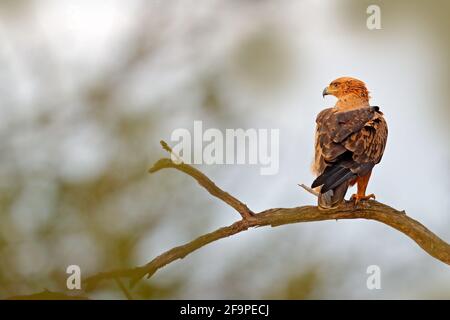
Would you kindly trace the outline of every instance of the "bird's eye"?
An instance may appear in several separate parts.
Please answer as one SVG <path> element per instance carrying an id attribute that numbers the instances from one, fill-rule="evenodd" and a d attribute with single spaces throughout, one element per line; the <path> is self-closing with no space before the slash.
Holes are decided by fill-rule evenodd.
<path id="1" fill-rule="evenodd" d="M 332 85 L 333 87 L 337 87 L 337 83 L 333 83 Z"/>

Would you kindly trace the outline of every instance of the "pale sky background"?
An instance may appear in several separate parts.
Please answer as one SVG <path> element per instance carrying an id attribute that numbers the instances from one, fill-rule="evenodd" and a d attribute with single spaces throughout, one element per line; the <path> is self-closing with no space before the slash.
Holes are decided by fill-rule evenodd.
<path id="1" fill-rule="evenodd" d="M 239 216 L 179 172 L 165 171 L 149 176 L 145 170 L 165 153 L 158 147 L 159 139 L 169 140 L 172 131 L 178 128 L 192 129 L 194 120 L 202 120 L 204 128 L 263 128 L 280 130 L 280 169 L 278 175 L 260 176 L 259 167 L 238 165 L 200 166 L 217 184 L 249 205 L 255 212 L 274 207 L 289 207 L 315 203 L 315 199 L 297 187 L 297 183 L 310 183 L 315 117 L 319 111 L 334 104 L 334 97 L 321 98 L 322 88 L 339 76 L 353 76 L 365 81 L 372 95 L 371 105 L 381 106 L 389 126 L 388 144 L 381 164 L 375 168 L 368 189 L 380 201 L 408 213 L 446 241 L 450 241 L 448 63 L 449 45 L 444 10 L 449 4 L 444 1 L 418 2 L 338 1 L 115 1 L 111 0 L 79 1 L 10 1 L 0 5 L 0 93 L 0 185 L 2 197 L 1 234 L 0 262 L 0 296 L 34 293 L 46 287 L 58 289 L 58 276 L 50 281 L 48 274 L 64 274 L 66 264 L 80 264 L 86 275 L 120 266 L 122 262 L 130 266 L 144 263 L 165 250 L 237 220 Z M 353 220 L 310 223 L 253 230 L 213 243 L 157 272 L 148 283 L 163 288 L 172 286 L 174 279 L 181 283 L 167 298 L 281 298 L 296 276 L 314 281 L 305 298 L 450 298 L 450 272 L 448 266 L 427 255 L 412 240 L 385 225 L 372 221 Z M 110 259 L 103 243 L 119 235 L 126 239 L 136 239 L 126 260 Z M 379 3 L 382 14 L 382 30 L 369 30 L 365 27 L 367 4 Z M 366 267 L 376 264 L 382 268 L 382 290 L 366 289 Z M 122 298 L 120 291 L 105 288 L 92 293 L 97 298 Z M 150 220 L 156 223 L 151 228 L 135 231 Z M 109 187 L 107 175 L 115 176 L 116 185 Z"/>

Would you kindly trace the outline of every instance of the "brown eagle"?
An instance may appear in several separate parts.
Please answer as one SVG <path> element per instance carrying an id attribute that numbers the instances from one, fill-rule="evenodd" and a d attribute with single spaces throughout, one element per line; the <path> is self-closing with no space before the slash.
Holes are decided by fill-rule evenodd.
<path id="1" fill-rule="evenodd" d="M 312 184 L 311 188 L 319 188 L 318 207 L 325 209 L 333 208 L 342 203 L 349 187 L 357 183 L 357 193 L 350 198 L 356 202 L 376 197 L 374 194 L 366 195 L 366 189 L 373 167 L 381 161 L 385 147 L 388 133 L 387 124 L 379 107 L 369 105 L 370 96 L 364 82 L 350 77 L 342 77 L 333 81 L 323 91 L 323 95 L 334 95 L 338 100 L 333 108 L 325 109 L 319 113 L 316 120 L 315 157 L 312 169 L 317 177 Z"/>

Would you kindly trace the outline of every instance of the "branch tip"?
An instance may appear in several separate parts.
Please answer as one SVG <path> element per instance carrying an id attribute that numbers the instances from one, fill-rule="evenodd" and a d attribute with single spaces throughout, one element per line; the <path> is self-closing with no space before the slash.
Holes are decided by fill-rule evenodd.
<path id="1" fill-rule="evenodd" d="M 163 140 L 161 140 L 160 143 L 163 149 L 168 152 L 171 153 L 172 153 L 172 150 L 170 146 Z"/>
<path id="2" fill-rule="evenodd" d="M 319 192 L 315 191 L 315 190 L 309 187 L 304 184 L 298 184 L 298 186 L 299 186 L 309 193 L 317 197 L 319 196 Z"/>

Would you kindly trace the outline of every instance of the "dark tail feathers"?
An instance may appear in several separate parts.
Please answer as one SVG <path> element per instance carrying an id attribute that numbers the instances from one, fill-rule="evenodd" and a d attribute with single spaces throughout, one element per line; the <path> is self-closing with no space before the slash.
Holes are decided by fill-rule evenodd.
<path id="1" fill-rule="evenodd" d="M 311 186 L 313 188 L 321 186 L 320 193 L 318 199 L 319 207 L 327 209 L 333 208 L 340 204 L 343 201 L 351 180 L 358 176 L 349 169 L 338 164 L 327 167 L 325 170 L 320 176 L 315 179 Z"/>

